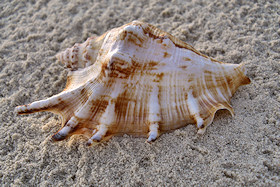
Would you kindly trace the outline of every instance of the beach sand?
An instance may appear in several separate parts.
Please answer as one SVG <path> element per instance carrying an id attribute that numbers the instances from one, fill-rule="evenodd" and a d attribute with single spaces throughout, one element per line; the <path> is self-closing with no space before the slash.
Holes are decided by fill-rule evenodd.
<path id="1" fill-rule="evenodd" d="M 276 186 L 280 184 L 280 82 L 280 30 L 279 1 L 264 1 L 215 0 L 211 2 L 207 0 L 177 1 L 103 1 L 78 1 L 74 2 L 40 0 L 36 1 L 2 0 L 0 6 L 0 154 L 0 186 L 175 186 Z M 193 46 L 202 53 L 221 61 L 238 64 L 242 62 L 246 63 L 247 73 L 253 83 L 240 87 L 231 100 L 235 113 L 234 118 L 226 111 L 218 111 L 213 122 L 202 137 L 196 135 L 197 129 L 192 125 L 164 134 L 151 144 L 145 143 L 146 138 L 136 138 L 126 135 L 119 137 L 114 137 L 108 141 L 89 147 L 85 145 L 86 140 L 80 135 L 54 144 L 48 140 L 60 127 L 60 118 L 50 113 L 44 112 L 21 116 L 15 115 L 14 110 L 16 106 L 47 98 L 62 91 L 65 87 L 67 70 L 55 59 L 55 54 L 77 43 L 84 42 L 88 37 L 102 34 L 108 30 L 133 21 L 141 20 L 152 24 L 168 32 Z"/>

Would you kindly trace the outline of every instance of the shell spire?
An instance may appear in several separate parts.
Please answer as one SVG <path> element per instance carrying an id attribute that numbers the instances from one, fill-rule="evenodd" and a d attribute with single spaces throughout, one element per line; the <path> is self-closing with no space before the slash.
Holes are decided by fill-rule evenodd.
<path id="1" fill-rule="evenodd" d="M 56 56 L 58 60 L 64 64 L 68 68 L 72 71 L 79 70 L 77 69 L 82 69 L 91 65 L 95 62 L 102 44 L 104 38 L 102 37 L 96 38 L 98 37 L 89 37 L 84 43 L 80 44 L 76 43 L 73 47 L 69 48 L 62 52 L 57 54 Z"/>
<path id="2" fill-rule="evenodd" d="M 240 85 L 250 84 L 250 80 L 246 75 L 245 65 L 230 64 L 220 62 L 202 54 L 189 45 L 169 34 L 149 24 L 138 21 L 133 22 L 111 30 L 99 37 L 90 38 L 82 44 L 76 44 L 72 47 L 57 55 L 58 60 L 62 62 L 69 70 L 66 86 L 63 92 L 45 100 L 37 101 L 27 105 L 18 106 L 15 110 L 18 114 L 27 114 L 42 111 L 48 111 L 58 114 L 62 117 L 62 127 L 56 134 L 52 136 L 52 140 L 62 140 L 74 134 L 82 134 L 88 138 L 87 144 L 91 145 L 93 141 L 99 141 L 112 135 L 122 134 L 126 133 L 138 136 L 148 136 L 147 142 L 154 141 L 161 133 L 182 127 L 188 124 L 196 124 L 199 134 L 203 133 L 208 125 L 212 123 L 216 111 L 220 109 L 228 109 L 233 116 L 233 109 L 230 104 L 230 99 Z"/>

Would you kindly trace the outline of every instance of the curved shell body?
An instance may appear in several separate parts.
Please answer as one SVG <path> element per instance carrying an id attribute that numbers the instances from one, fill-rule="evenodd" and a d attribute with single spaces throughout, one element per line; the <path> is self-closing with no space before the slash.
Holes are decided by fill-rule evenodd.
<path id="1" fill-rule="evenodd" d="M 63 92 L 48 99 L 17 107 L 16 112 L 20 114 L 24 114 L 42 111 L 50 111 L 61 115 L 63 120 L 63 127 L 53 136 L 53 140 L 63 140 L 67 135 L 76 134 L 84 134 L 90 138 L 88 144 L 97 141 L 110 134 L 121 134 L 125 133 L 139 135 L 148 135 L 148 141 L 155 140 L 159 133 L 181 127 L 190 124 L 196 124 L 201 134 L 212 121 L 215 113 L 218 109 L 227 109 L 233 114 L 233 110 L 229 103 L 231 97 L 240 85 L 249 84 L 250 80 L 245 74 L 245 69 L 243 65 L 229 64 L 217 61 L 200 53 L 189 45 L 149 24 L 135 21 L 121 27 L 111 30 L 99 37 L 88 39 L 84 44 L 78 44 L 57 55 L 58 59 L 65 64 L 69 71 L 66 88 Z"/>

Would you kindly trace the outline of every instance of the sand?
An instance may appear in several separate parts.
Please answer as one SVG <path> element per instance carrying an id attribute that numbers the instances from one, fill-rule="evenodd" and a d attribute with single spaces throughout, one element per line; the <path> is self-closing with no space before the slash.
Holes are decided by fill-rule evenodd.
<path id="1" fill-rule="evenodd" d="M 167 1 L 148 0 L 136 1 L 78 1 L 74 2 L 41 0 L 37 1 L 2 0 L 0 6 L 0 133 L 0 186 L 171 186 L 277 186 L 280 182 L 280 85 L 279 81 L 280 75 L 280 5 L 279 1 L 242 1 L 220 0 Z M 109 140 L 96 146 L 87 147 L 82 137 L 72 138 L 54 144 L 48 140 L 60 127 L 60 120 L 58 116 L 45 112 L 18 117 L 13 111 L 16 106 L 49 97 L 62 91 L 65 85 L 67 72 L 55 58 L 55 54 L 76 43 L 84 42 L 88 37 L 101 34 L 112 28 L 120 26 L 133 20 L 141 20 L 153 24 L 190 44 L 203 53 L 219 60 L 237 64 L 244 62 L 252 83 L 239 88 L 231 100 L 235 113 L 234 118 L 226 111 L 219 111 L 203 137 L 196 136 L 196 126 L 192 125 L 162 135 L 152 144 L 145 143 L 145 138 L 136 138 L 126 135 Z"/>

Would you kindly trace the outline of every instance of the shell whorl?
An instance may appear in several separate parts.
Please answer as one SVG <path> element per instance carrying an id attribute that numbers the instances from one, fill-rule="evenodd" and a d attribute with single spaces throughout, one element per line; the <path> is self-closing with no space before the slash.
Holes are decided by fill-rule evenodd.
<path id="1" fill-rule="evenodd" d="M 81 44 L 77 43 L 72 47 L 68 48 L 64 51 L 56 55 L 57 59 L 64 64 L 68 68 L 72 71 L 79 70 L 77 69 L 82 69 L 91 65 L 95 62 L 101 47 L 103 41 L 103 37 L 99 37 L 92 37 L 88 38 L 85 42 Z"/>
<path id="2" fill-rule="evenodd" d="M 60 140 L 71 134 L 83 134 L 91 136 L 88 143 L 101 140 L 105 135 L 125 133 L 139 135 L 148 135 L 148 141 L 155 140 L 159 133 L 178 128 L 194 122 L 199 129 L 198 133 L 203 133 L 208 125 L 212 123 L 216 111 L 220 109 L 228 109 L 233 116 L 233 110 L 230 104 L 230 99 L 239 86 L 250 83 L 250 79 L 245 75 L 246 71 L 244 65 L 230 64 L 220 62 L 202 54 L 189 45 L 167 33 L 151 25 L 139 21 L 135 21 L 112 30 L 99 37 L 89 39 L 82 44 L 76 44 L 72 47 L 57 55 L 58 59 L 70 69 L 65 90 L 61 93 L 48 99 L 17 107 L 16 112 L 20 114 L 32 113 L 44 110 L 60 114 L 63 119 L 63 128 L 52 139 Z"/>

